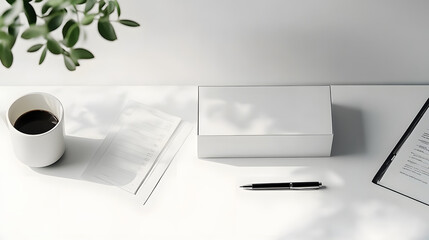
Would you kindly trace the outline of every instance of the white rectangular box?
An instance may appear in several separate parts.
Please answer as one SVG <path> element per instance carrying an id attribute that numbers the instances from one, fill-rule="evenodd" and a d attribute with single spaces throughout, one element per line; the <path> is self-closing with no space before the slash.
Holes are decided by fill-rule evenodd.
<path id="1" fill-rule="evenodd" d="M 330 86 L 285 86 L 205 87 L 200 86 L 198 94 L 198 156 L 202 158 L 217 157 L 315 157 L 330 156 L 333 138 Z"/>

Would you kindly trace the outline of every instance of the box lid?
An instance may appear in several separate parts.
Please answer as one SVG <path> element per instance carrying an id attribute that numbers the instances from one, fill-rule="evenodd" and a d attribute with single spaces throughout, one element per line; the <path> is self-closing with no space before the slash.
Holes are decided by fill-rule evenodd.
<path id="1" fill-rule="evenodd" d="M 331 98 L 329 86 L 259 86 L 231 87 L 199 87 L 198 122 L 198 135 L 275 135 L 332 134 Z"/>

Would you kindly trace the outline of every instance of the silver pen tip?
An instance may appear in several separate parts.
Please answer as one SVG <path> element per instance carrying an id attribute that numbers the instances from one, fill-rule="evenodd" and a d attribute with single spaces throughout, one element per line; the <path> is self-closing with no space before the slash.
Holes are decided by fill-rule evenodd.
<path id="1" fill-rule="evenodd" d="M 253 187 L 250 185 L 242 185 L 244 186 L 240 186 L 240 188 L 247 189 L 249 189 Z"/>

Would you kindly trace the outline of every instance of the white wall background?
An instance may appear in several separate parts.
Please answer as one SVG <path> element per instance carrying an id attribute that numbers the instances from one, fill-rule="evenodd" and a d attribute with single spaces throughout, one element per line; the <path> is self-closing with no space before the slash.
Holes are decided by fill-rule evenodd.
<path id="1" fill-rule="evenodd" d="M 123 17 L 138 21 L 143 26 L 139 28 L 116 27 L 119 40 L 115 42 L 104 41 L 98 34 L 94 26 L 86 29 L 88 39 L 81 44 L 96 54 L 96 59 L 84 61 L 76 72 L 67 72 L 61 56 L 48 55 L 43 66 L 38 66 L 39 53 L 26 53 L 26 49 L 34 43 L 23 40 L 19 41 L 14 49 L 15 61 L 11 69 L 0 68 L 0 85 L 26 85 L 127 84 L 210 85 L 273 84 L 294 85 L 335 84 L 429 84 L 429 1 L 346 0 L 180 0 L 121 0 Z"/>

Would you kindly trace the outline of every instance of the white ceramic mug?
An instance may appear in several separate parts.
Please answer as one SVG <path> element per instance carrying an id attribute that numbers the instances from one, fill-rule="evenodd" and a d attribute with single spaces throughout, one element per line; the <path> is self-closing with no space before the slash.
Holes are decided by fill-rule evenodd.
<path id="1" fill-rule="evenodd" d="M 15 153 L 18 159 L 30 167 L 44 167 L 52 164 L 58 160 L 63 154 L 65 150 L 64 131 L 64 110 L 60 101 L 50 94 L 36 92 L 38 93 L 30 93 L 19 98 L 11 104 L 6 114 L 6 119 Z M 17 119 L 22 115 L 33 110 L 43 110 L 51 113 L 58 119 L 58 123 L 51 129 L 45 132 L 38 134 L 27 134 L 17 130 L 14 126 Z"/>

